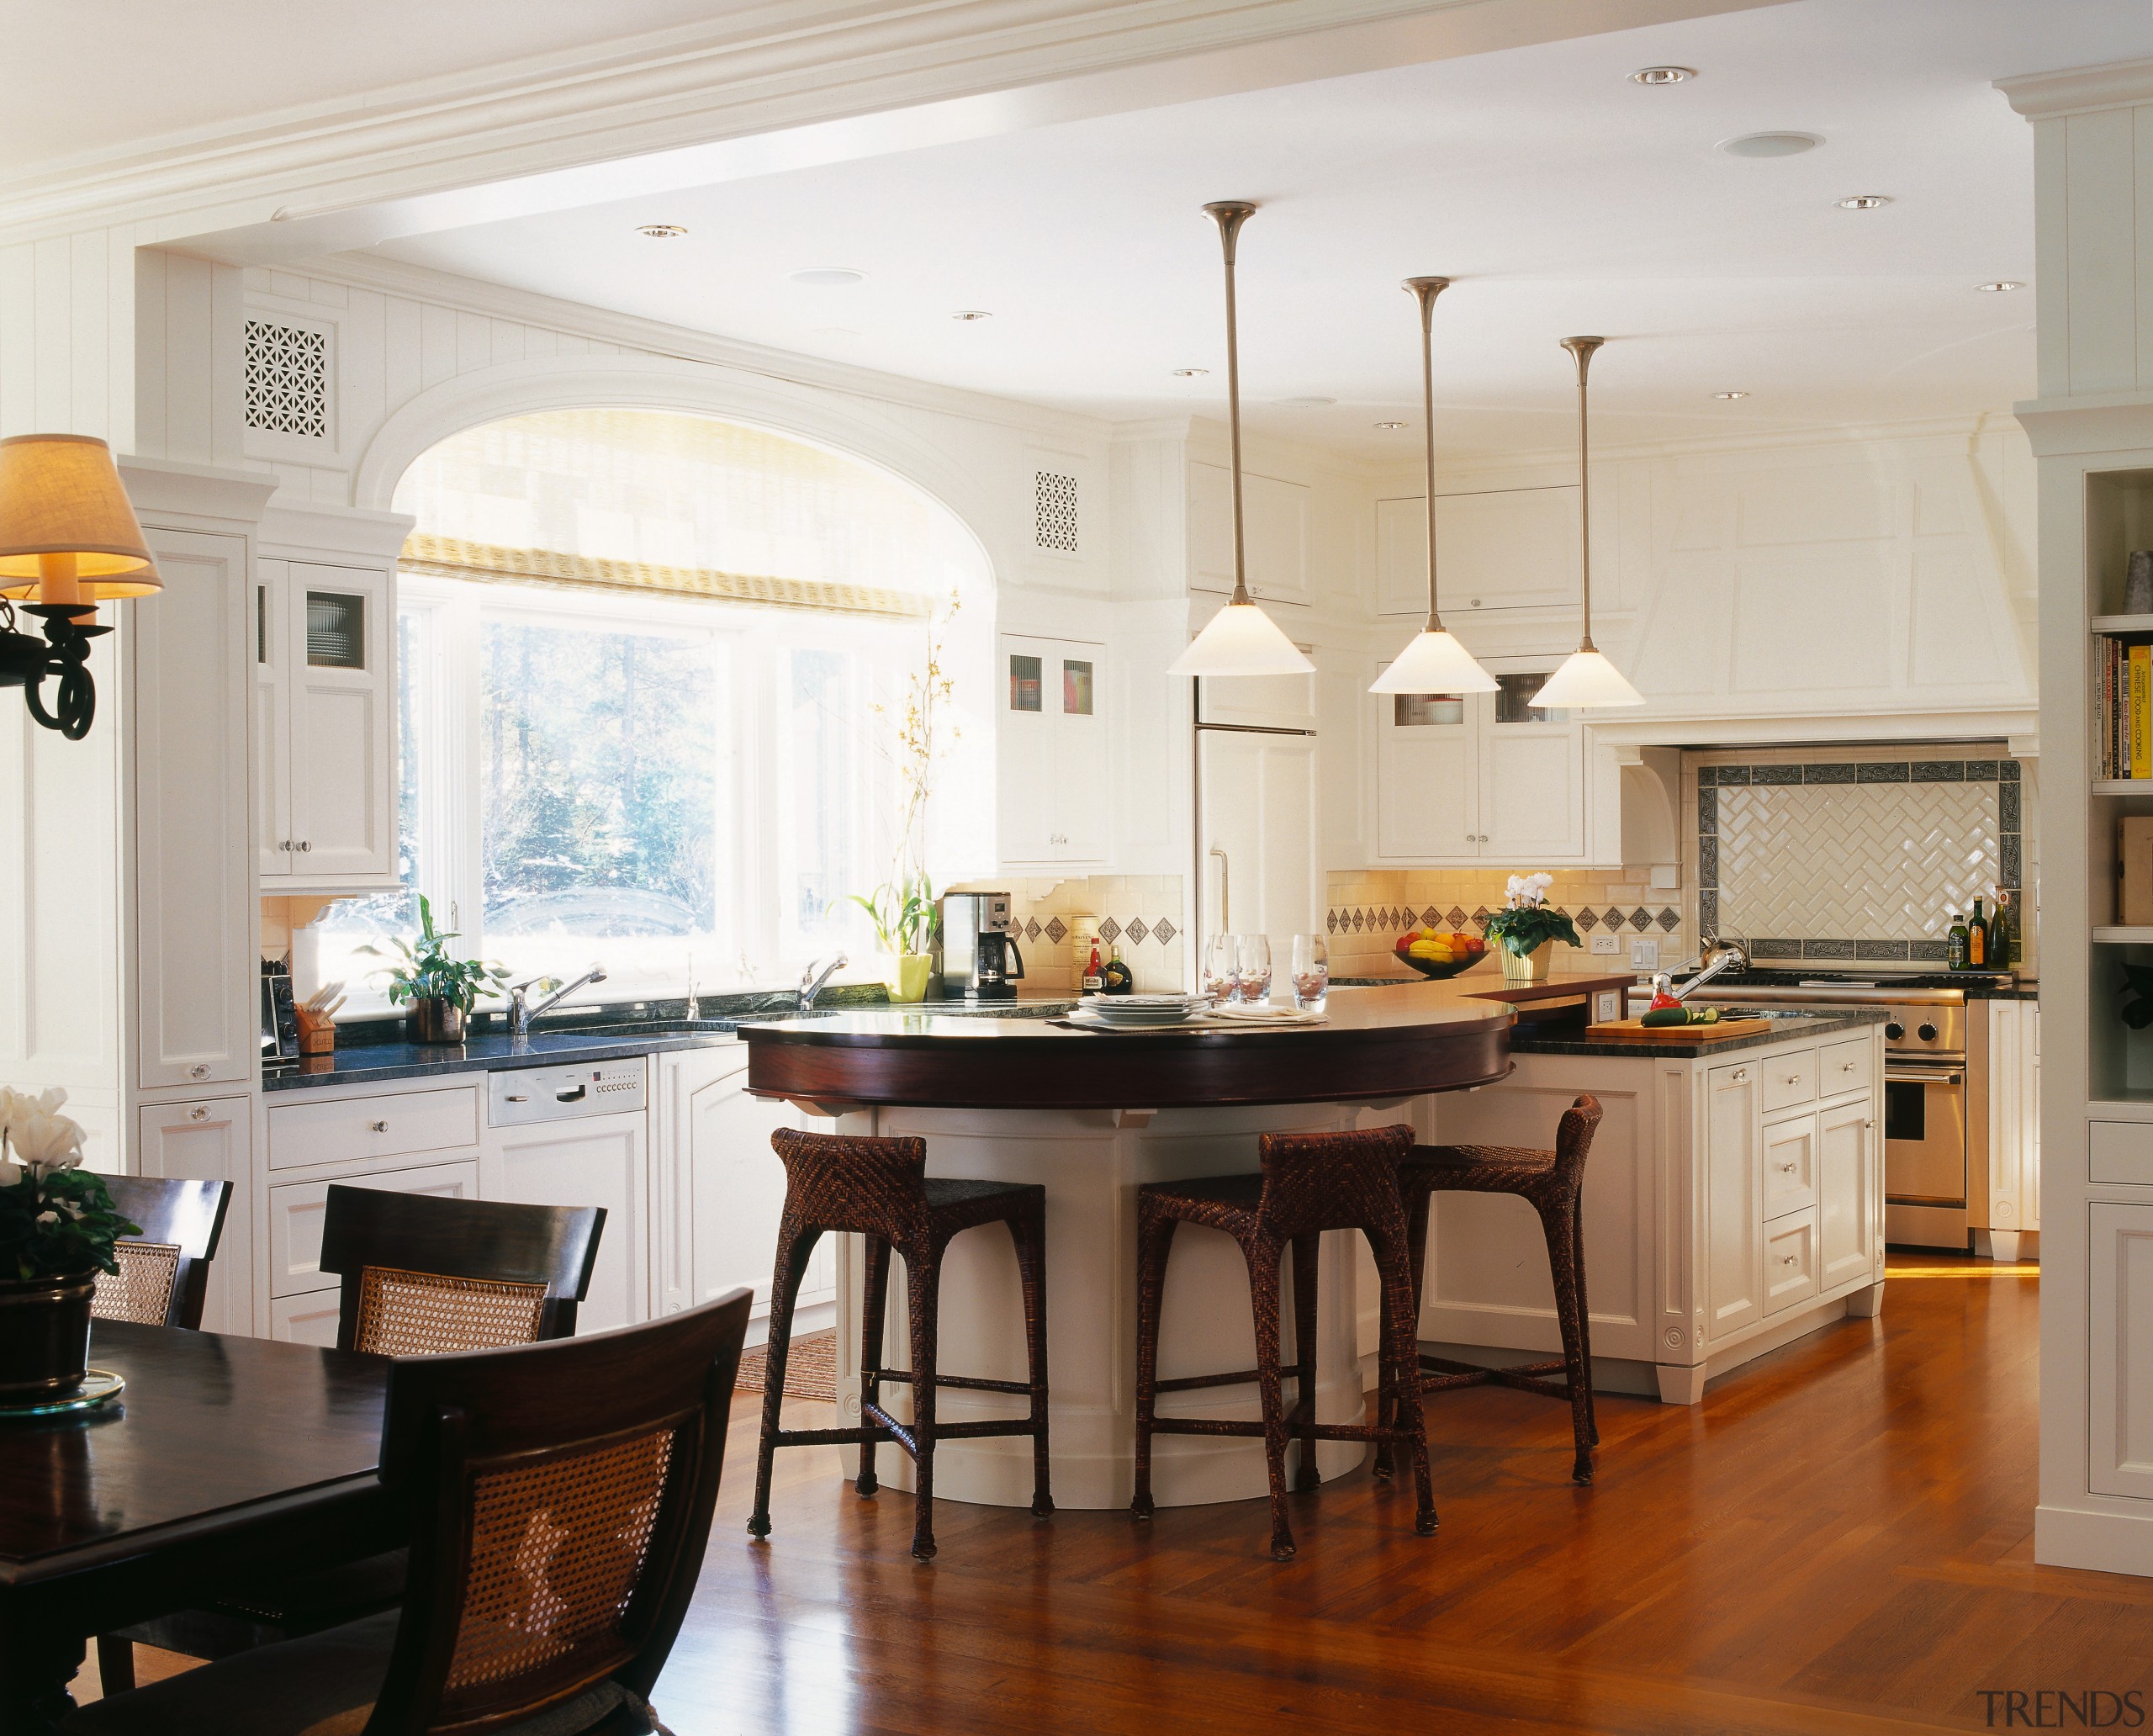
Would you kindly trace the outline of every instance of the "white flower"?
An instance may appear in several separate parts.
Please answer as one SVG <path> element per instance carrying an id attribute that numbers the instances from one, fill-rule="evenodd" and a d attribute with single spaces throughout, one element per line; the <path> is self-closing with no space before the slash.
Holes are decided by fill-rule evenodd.
<path id="1" fill-rule="evenodd" d="M 40 1107 L 8 1126 L 8 1136 L 18 1161 L 28 1166 L 40 1179 L 51 1172 L 75 1168 L 82 1162 L 86 1131 L 70 1118 L 46 1112 Z"/>
<path id="2" fill-rule="evenodd" d="M 36 1215 L 34 1221 L 41 1225 L 58 1224 L 59 1214 L 55 1210 L 49 1209 Z"/>

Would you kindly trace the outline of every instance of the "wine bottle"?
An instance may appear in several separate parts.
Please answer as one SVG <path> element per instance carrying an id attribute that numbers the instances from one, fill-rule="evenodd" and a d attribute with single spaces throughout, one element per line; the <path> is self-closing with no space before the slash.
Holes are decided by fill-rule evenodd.
<path id="1" fill-rule="evenodd" d="M 1974 899 L 1967 930 L 1968 937 L 1966 968 L 1980 970 L 1987 968 L 1989 933 L 1981 897 L 1977 895 Z"/>
<path id="2" fill-rule="evenodd" d="M 1970 948 L 1969 928 L 1955 907 L 1949 907 L 1950 926 L 1947 936 L 1947 968 L 1953 971 L 1962 971 L 1967 968 Z"/>

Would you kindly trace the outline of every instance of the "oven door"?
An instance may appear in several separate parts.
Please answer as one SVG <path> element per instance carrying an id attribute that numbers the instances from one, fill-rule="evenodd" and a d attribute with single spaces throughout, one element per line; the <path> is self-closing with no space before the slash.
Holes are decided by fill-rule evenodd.
<path id="1" fill-rule="evenodd" d="M 1966 1076 L 1964 1063 L 1918 1065 L 1887 1059 L 1885 1077 L 1885 1153 L 1886 1201 L 1897 1204 L 1964 1208 L 1967 1189 Z"/>

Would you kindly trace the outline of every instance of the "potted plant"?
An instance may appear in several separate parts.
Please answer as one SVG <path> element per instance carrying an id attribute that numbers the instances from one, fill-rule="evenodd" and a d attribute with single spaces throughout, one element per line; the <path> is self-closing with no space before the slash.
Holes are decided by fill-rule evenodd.
<path id="1" fill-rule="evenodd" d="M 1545 900 L 1554 878 L 1550 873 L 1538 872 L 1525 876 L 1512 875 L 1507 879 L 1505 907 L 1490 915 L 1485 928 L 1486 938 L 1500 947 L 1505 980 L 1522 984 L 1546 980 L 1551 969 L 1553 943 L 1558 939 L 1575 948 L 1582 944 L 1573 921 L 1567 914 L 1546 908 Z"/>
<path id="2" fill-rule="evenodd" d="M 931 883 L 923 873 L 903 876 L 865 896 L 852 894 L 852 901 L 867 913 L 885 961 L 885 980 L 891 1002 L 914 1003 L 923 1000 L 928 980 L 935 915 Z"/>
<path id="3" fill-rule="evenodd" d="M 117 1272 L 114 1241 L 140 1230 L 117 1213 L 102 1177 L 81 1168 L 84 1129 L 57 1112 L 66 1094 L 56 1088 L 34 1098 L 0 1088 L 0 1398 L 24 1398 L 63 1392 L 82 1384 L 87 1371 L 93 1296 L 98 1274 Z"/>
<path id="4" fill-rule="evenodd" d="M 418 900 L 421 924 L 415 945 L 399 938 L 393 941 L 402 961 L 387 967 L 388 993 L 391 1004 L 410 1004 L 409 1034 L 413 1041 L 424 1044 L 459 1044 L 464 1040 L 467 1018 L 479 997 L 500 995 L 510 973 L 504 966 L 452 956 L 446 944 L 457 937 L 456 932 L 436 929 L 428 901 L 422 894 Z"/>

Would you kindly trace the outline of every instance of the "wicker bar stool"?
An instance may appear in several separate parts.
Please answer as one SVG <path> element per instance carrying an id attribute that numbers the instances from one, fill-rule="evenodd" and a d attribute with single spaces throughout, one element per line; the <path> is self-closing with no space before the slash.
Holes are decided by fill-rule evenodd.
<path id="1" fill-rule="evenodd" d="M 1558 1360 L 1496 1369 L 1420 1355 L 1424 1393 L 1492 1383 L 1568 1402 L 1575 1442 L 1574 1481 L 1589 1486 L 1594 1477 L 1593 1448 L 1599 1443 L 1592 1394 L 1590 1331 L 1579 1202 L 1584 1163 L 1603 1111 L 1595 1098 L 1582 1094 L 1561 1119 L 1553 1151 L 1487 1146 L 1415 1146 L 1400 1168 L 1399 1183 L 1407 1216 L 1415 1326 L 1425 1274 L 1429 1204 L 1434 1193 L 1447 1191 L 1511 1194 L 1527 1200 L 1539 1215 L 1547 1248 L 1564 1355 Z M 1388 1474 L 1389 1465 L 1379 1456 L 1378 1474 Z"/>
<path id="2" fill-rule="evenodd" d="M 938 1441 L 1029 1435 L 1034 1442 L 1034 1515 L 1044 1519 L 1054 1511 L 1050 1486 L 1044 1188 L 1034 1184 L 926 1178 L 924 1141 L 916 1138 L 847 1137 L 780 1130 L 771 1141 L 786 1167 L 787 1184 L 772 1287 L 764 1410 L 750 1533 L 766 1538 L 774 1453 L 780 1447 L 832 1443 L 860 1445 L 859 1495 L 876 1493 L 876 1444 L 889 1440 L 912 1456 L 917 1467 L 913 1557 L 925 1562 L 937 1553 L 932 1525 L 934 1458 Z M 779 1426 L 795 1299 L 812 1249 L 823 1233 L 861 1233 L 866 1239 L 867 1263 L 863 1289 L 860 1426 L 788 1431 Z M 1025 1313 L 1029 1379 L 1020 1382 L 943 1374 L 938 1368 L 938 1304 L 942 1252 L 965 1230 L 997 1223 L 1006 1225 L 1015 1246 Z M 893 1247 L 906 1261 L 912 1368 L 891 1370 L 882 1363 L 889 1262 Z M 935 1411 L 938 1387 L 1009 1394 L 1029 1400 L 1024 1417 L 939 1423 Z M 881 1388 L 891 1381 L 911 1384 L 914 1420 L 907 1426 L 883 1409 Z"/>
<path id="3" fill-rule="evenodd" d="M 1418 1485 L 1417 1532 L 1431 1535 L 1436 1527 L 1420 1405 L 1396 1403 L 1420 1379 L 1410 1308 L 1412 1293 L 1407 1227 L 1396 1177 L 1414 1137 L 1410 1125 L 1373 1130 L 1262 1137 L 1262 1172 L 1145 1185 L 1138 1193 L 1138 1347 L 1135 1490 L 1132 1510 L 1142 1519 L 1152 1516 L 1151 1447 L 1155 1433 L 1262 1437 L 1268 1463 L 1273 1559 L 1289 1560 L 1296 1552 L 1286 1508 L 1285 1453 L 1289 1439 L 1302 1443 L 1296 1488 L 1306 1491 L 1319 1485 L 1315 1447 L 1322 1439 L 1404 1443 Z M 1237 1241 L 1247 1262 L 1258 1366 L 1253 1370 L 1160 1380 L 1156 1373 L 1163 1283 L 1175 1231 L 1182 1222 L 1219 1230 Z M 1369 1242 L 1383 1291 L 1378 1421 L 1373 1425 L 1315 1421 L 1318 1257 L 1320 1234 L 1328 1230 L 1359 1230 Z M 1156 1416 L 1160 1394 L 1252 1382 L 1259 1386 L 1262 1421 Z M 1280 1262 L 1290 1250 L 1294 1278 L 1295 1363 L 1282 1365 L 1280 1346 Z M 1295 1402 L 1290 1415 L 1283 1404 L 1283 1381 L 1288 1373 L 1296 1380 Z"/>

